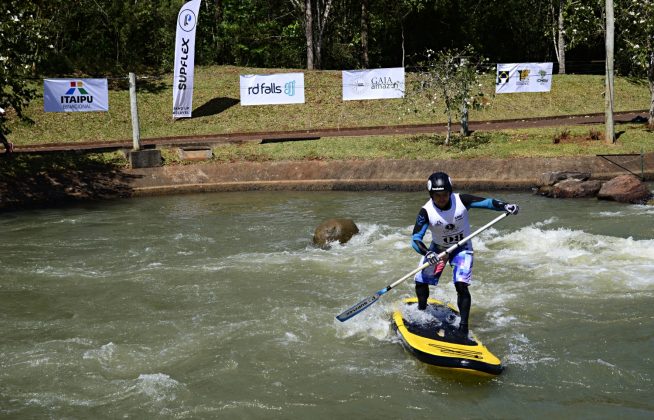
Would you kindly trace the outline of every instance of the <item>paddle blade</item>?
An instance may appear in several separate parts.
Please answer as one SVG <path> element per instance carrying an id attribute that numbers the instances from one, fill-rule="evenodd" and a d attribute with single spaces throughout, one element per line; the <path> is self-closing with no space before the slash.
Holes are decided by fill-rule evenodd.
<path id="1" fill-rule="evenodd" d="M 378 292 L 371 296 L 364 299 L 343 312 L 336 317 L 339 321 L 343 322 L 353 317 L 367 308 L 376 302 L 383 293 Z"/>

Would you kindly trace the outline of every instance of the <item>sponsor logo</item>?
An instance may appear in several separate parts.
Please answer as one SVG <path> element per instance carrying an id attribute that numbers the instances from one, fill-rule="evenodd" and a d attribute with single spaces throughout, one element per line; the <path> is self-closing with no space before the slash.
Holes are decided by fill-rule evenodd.
<path id="1" fill-rule="evenodd" d="M 546 78 L 547 74 L 548 73 L 544 70 L 540 70 L 539 73 L 539 77 L 537 80 L 538 83 L 548 83 L 549 79 Z"/>
<path id="2" fill-rule="evenodd" d="M 189 9 L 184 9 L 179 15 L 178 22 L 179 28 L 186 32 L 190 32 L 194 30 L 196 25 L 196 17 L 193 11 Z"/>
<path id="3" fill-rule="evenodd" d="M 530 70 L 528 69 L 519 69 L 518 71 L 519 79 L 520 80 L 516 81 L 516 85 L 523 86 L 529 85 L 530 81 L 529 79 L 530 75 Z"/>
<path id="4" fill-rule="evenodd" d="M 287 82 L 285 85 L 284 89 L 284 93 L 288 96 L 294 96 L 295 94 L 295 88 L 296 82 L 294 79 L 293 81 Z"/>
<path id="5" fill-rule="evenodd" d="M 371 89 L 398 89 L 400 86 L 400 82 L 396 81 L 393 81 L 391 77 L 373 77 L 371 80 Z"/>
<path id="6" fill-rule="evenodd" d="M 447 224 L 445 227 L 446 230 L 454 230 L 456 226 L 453 224 Z"/>
<path id="7" fill-rule="evenodd" d="M 518 70 L 519 74 L 519 80 L 522 81 L 528 80 L 529 74 L 530 74 L 530 70 L 528 69 L 520 69 L 522 70 Z"/>
<path id="8" fill-rule="evenodd" d="M 509 71 L 505 71 L 507 70 L 503 71 L 498 71 L 498 84 L 504 84 L 508 83 L 510 77 L 509 75 Z"/>
<path id="9" fill-rule="evenodd" d="M 282 86 L 274 82 L 269 84 L 264 82 L 265 83 L 260 83 L 250 87 L 248 87 L 247 92 L 248 95 L 264 95 L 279 94 L 283 93 L 288 96 L 295 96 L 296 90 L 296 81 L 295 80 L 285 83 L 282 90 Z"/>
<path id="10" fill-rule="evenodd" d="M 355 80 L 353 87 L 354 92 L 357 93 L 362 93 L 366 91 L 366 83 L 363 78 L 358 78 L 360 79 Z"/>
<path id="11" fill-rule="evenodd" d="M 459 356 L 468 358 L 472 358 L 480 360 L 483 359 L 483 355 L 479 352 L 474 350 L 467 350 L 443 345 L 435 344 L 430 344 L 428 345 L 435 348 L 439 351 L 444 354 L 454 356 Z"/>
<path id="12" fill-rule="evenodd" d="M 82 81 L 71 81 L 70 86 L 66 93 L 60 97 L 60 102 L 64 110 L 74 110 L 91 109 L 91 105 L 93 102 L 93 96 L 89 94 L 87 90 L 85 89 Z"/>
<path id="13" fill-rule="evenodd" d="M 180 56 L 179 76 L 178 81 L 178 90 L 184 90 L 187 88 L 187 84 L 188 70 L 187 72 L 188 65 L 187 61 L 189 57 L 190 45 L 190 38 L 186 38 L 182 37 L 182 44 L 180 49 L 182 54 Z"/>

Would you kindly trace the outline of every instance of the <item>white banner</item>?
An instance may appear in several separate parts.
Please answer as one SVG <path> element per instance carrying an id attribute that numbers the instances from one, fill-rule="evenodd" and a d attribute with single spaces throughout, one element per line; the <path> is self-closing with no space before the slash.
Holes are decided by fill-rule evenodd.
<path id="1" fill-rule="evenodd" d="M 173 88 L 173 118 L 191 117 L 193 97 L 194 69 L 195 43 L 195 38 L 200 4 L 201 0 L 193 0 L 184 4 L 179 11 L 177 21 L 175 52 L 175 64 Z"/>
<path id="2" fill-rule="evenodd" d="M 507 64 L 497 64 L 496 93 L 536 92 L 549 92 L 551 89 L 553 63 L 511 63 Z"/>
<path id="3" fill-rule="evenodd" d="M 342 71 L 342 94 L 343 100 L 360 100 L 383 99 L 403 98 L 405 86 L 405 73 L 404 68 L 385 68 L 381 69 Z"/>
<path id="4" fill-rule="evenodd" d="M 240 98 L 242 106 L 255 105 L 284 104 L 299 104 L 305 102 L 304 87 L 304 73 L 279 73 L 281 74 L 261 75 L 240 75 Z"/>
<path id="5" fill-rule="evenodd" d="M 77 112 L 108 111 L 109 107 L 109 99 L 107 79 L 44 79 L 44 112 Z"/>

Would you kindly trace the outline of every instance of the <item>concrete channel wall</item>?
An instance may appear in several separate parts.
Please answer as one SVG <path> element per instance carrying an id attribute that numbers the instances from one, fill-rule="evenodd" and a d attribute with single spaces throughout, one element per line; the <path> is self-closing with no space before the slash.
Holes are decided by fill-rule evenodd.
<path id="1" fill-rule="evenodd" d="M 381 190 L 415 191 L 423 189 L 428 176 L 435 171 L 445 171 L 451 176 L 456 188 L 479 189 L 529 189 L 536 186 L 542 173 L 560 171 L 574 171 L 591 173 L 591 178 L 605 180 L 630 171 L 640 176 L 642 167 L 645 180 L 654 180 L 654 152 L 642 155 L 541 158 L 441 160 L 309 161 L 208 163 L 125 170 L 130 176 L 130 185 L 134 196 L 153 195 L 192 192 L 265 190 Z"/>

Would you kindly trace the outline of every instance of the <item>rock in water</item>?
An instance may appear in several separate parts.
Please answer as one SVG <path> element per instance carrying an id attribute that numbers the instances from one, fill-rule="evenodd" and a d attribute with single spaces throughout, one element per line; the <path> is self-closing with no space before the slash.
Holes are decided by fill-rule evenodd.
<path id="1" fill-rule="evenodd" d="M 634 175 L 620 175 L 610 180 L 603 185 L 597 196 L 598 199 L 611 200 L 626 203 L 642 203 L 649 199 L 652 195 L 652 194 L 647 185 Z"/>
<path id="2" fill-rule="evenodd" d="M 318 246 L 325 249 L 329 249 L 329 243 L 337 241 L 342 244 L 348 242 L 352 236 L 359 232 L 359 230 L 355 223 L 350 219 L 328 219 L 316 228 L 313 238 L 313 243 Z"/>

